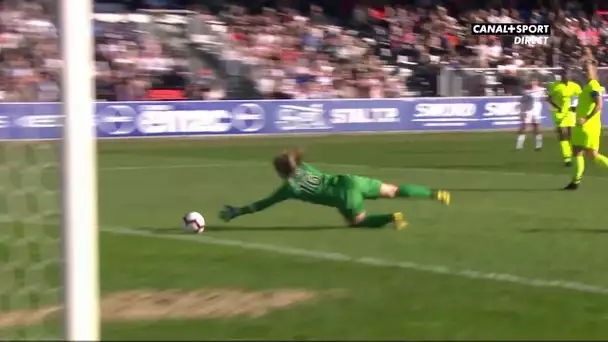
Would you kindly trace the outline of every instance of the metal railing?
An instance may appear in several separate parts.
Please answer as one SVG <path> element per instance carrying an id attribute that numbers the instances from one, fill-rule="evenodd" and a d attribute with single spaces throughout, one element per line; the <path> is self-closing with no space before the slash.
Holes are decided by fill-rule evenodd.
<path id="1" fill-rule="evenodd" d="M 508 75 L 495 68 L 443 68 L 438 77 L 438 94 L 443 97 L 486 96 L 494 96 L 509 95 L 509 86 L 513 79 L 523 80 L 524 82 L 534 77 L 538 79 L 543 86 L 559 79 L 559 74 L 560 68 L 522 68 L 518 69 L 515 75 Z M 588 82 L 582 70 L 578 69 L 573 69 L 572 74 L 573 80 L 583 86 Z M 608 67 L 600 67 L 598 70 L 598 79 L 602 85 L 608 84 Z"/>

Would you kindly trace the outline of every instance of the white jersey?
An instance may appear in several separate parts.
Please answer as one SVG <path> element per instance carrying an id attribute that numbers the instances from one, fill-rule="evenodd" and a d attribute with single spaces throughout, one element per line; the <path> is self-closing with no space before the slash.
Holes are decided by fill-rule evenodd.
<path id="1" fill-rule="evenodd" d="M 533 87 L 525 90 L 520 102 L 521 110 L 523 114 L 523 119 L 525 123 L 540 123 L 541 119 L 542 107 L 543 100 L 546 96 L 545 88 L 539 87 Z"/>
<path id="2" fill-rule="evenodd" d="M 542 102 L 546 95 L 545 89 L 541 87 L 532 87 L 534 88 L 526 89 L 521 99 L 522 111 L 527 111 L 531 110 L 539 105 L 542 106 Z"/>

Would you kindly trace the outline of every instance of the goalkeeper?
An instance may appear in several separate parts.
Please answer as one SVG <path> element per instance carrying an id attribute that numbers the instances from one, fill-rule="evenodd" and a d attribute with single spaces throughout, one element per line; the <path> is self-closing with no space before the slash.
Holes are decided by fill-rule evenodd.
<path id="1" fill-rule="evenodd" d="M 295 199 L 308 203 L 332 207 L 337 209 L 351 227 L 357 227 L 378 228 L 393 223 L 396 229 L 401 230 L 407 226 L 404 216 L 401 212 L 382 214 L 367 214 L 363 203 L 367 199 L 392 198 L 420 198 L 436 200 L 447 205 L 450 203 L 450 193 L 446 191 L 434 191 L 427 187 L 416 185 L 405 185 L 399 186 L 387 183 L 374 179 L 360 176 L 344 174 L 334 175 L 322 173 L 310 165 L 302 162 L 302 155 L 300 151 L 292 150 L 285 152 L 274 159 L 274 167 L 283 183 L 273 194 L 248 206 L 242 207 L 225 206 L 220 213 L 220 218 L 228 222 L 236 217 L 261 211 L 273 205 L 288 199 Z"/>

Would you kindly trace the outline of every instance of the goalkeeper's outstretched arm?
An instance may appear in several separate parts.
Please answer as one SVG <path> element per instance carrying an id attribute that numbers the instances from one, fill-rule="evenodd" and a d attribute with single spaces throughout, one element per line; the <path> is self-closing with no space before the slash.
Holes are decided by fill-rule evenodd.
<path id="1" fill-rule="evenodd" d="M 288 187 L 282 186 L 273 193 L 267 197 L 253 203 L 249 205 L 241 207 L 236 207 L 227 205 L 221 210 L 220 214 L 220 218 L 225 221 L 229 221 L 239 216 L 250 214 L 264 210 L 274 205 L 286 200 L 290 198 L 289 191 Z"/>

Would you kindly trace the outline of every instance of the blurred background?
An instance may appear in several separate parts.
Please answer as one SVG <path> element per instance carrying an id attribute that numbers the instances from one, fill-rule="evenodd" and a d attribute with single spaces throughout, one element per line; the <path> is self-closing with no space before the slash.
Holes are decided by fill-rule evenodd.
<path id="1" fill-rule="evenodd" d="M 533 75 L 545 82 L 553 80 L 555 67 L 577 65 L 583 46 L 591 47 L 601 67 L 608 67 L 607 45 L 608 41 L 608 3 L 598 1 L 524 0 L 490 0 L 483 3 L 467 0 L 368 1 L 362 0 L 317 1 L 291 0 L 226 2 L 219 0 L 198 1 L 178 0 L 141 0 L 105 1 L 95 1 L 96 80 L 97 96 L 99 101 L 265 99 L 385 98 L 420 96 L 489 96 L 514 94 L 518 80 Z M 58 37 L 59 13 L 55 1 L 45 0 L 28 1 L 7 0 L 0 2 L 0 100 L 4 102 L 56 102 L 61 96 L 60 70 L 63 66 L 60 55 Z M 535 22 L 552 24 L 552 35 L 548 45 L 531 47 L 513 46 L 511 37 L 470 36 L 468 26 L 471 22 Z M 601 83 L 608 81 L 608 69 L 600 68 Z"/>

